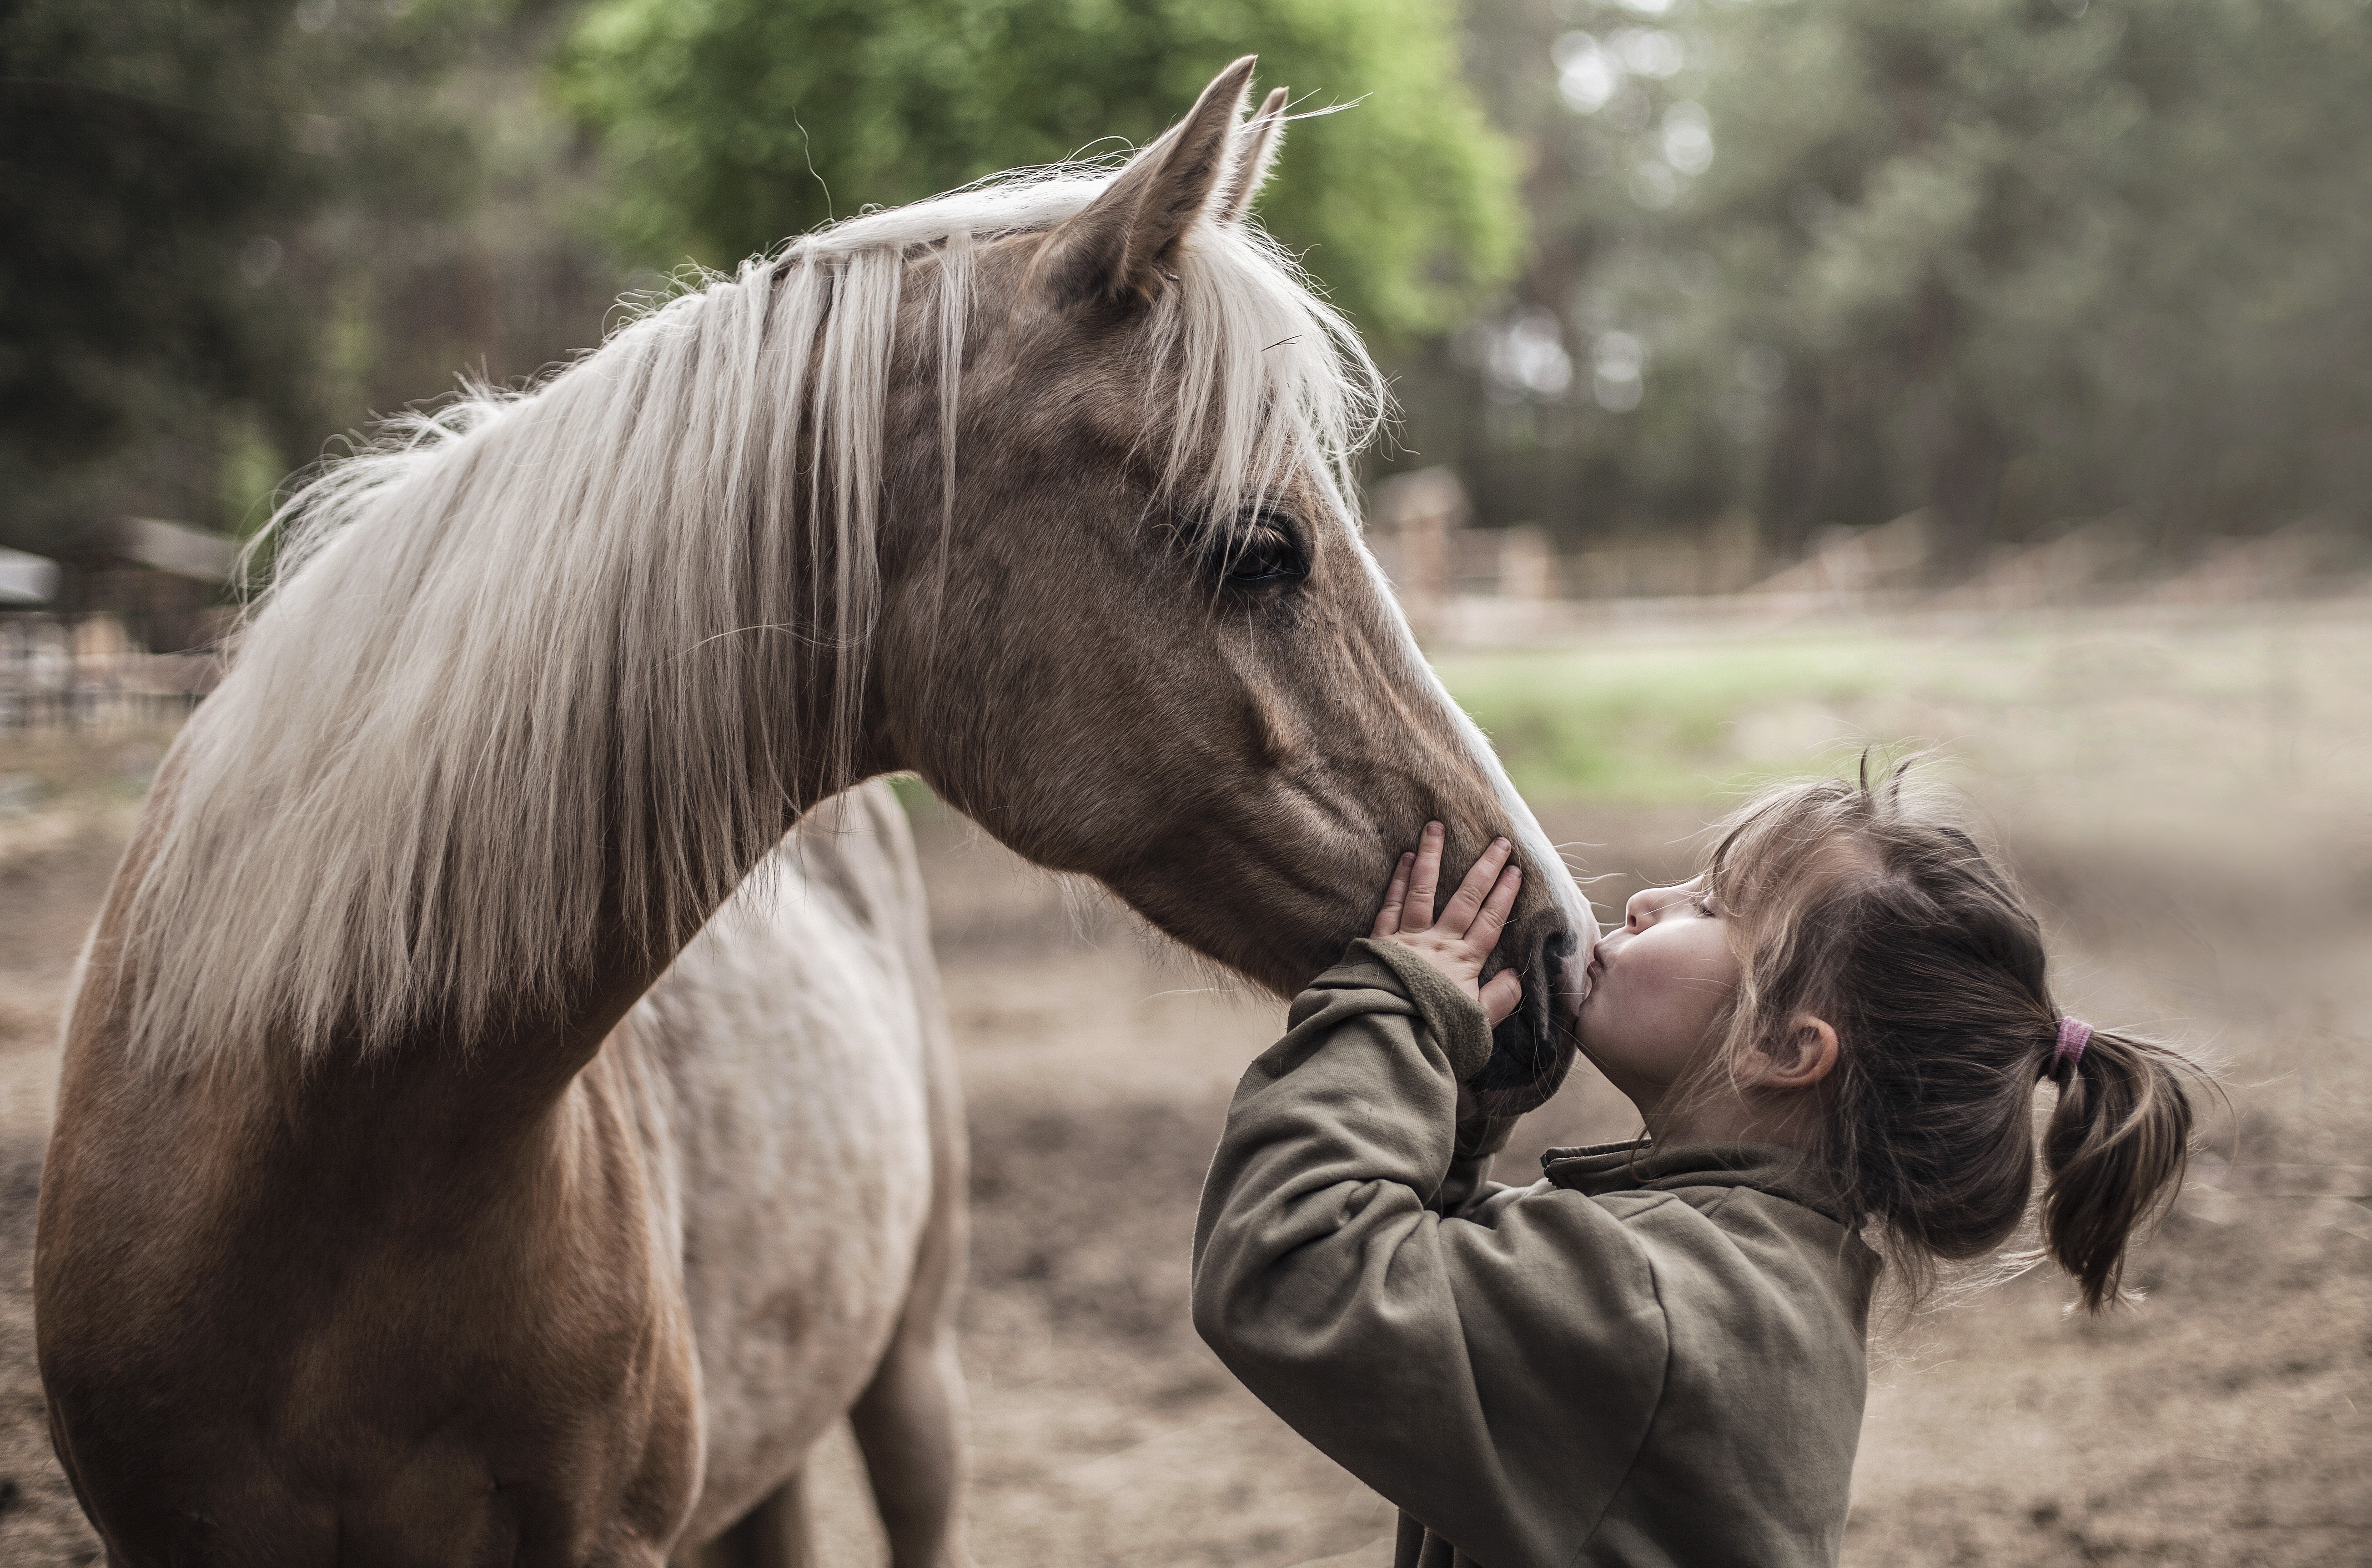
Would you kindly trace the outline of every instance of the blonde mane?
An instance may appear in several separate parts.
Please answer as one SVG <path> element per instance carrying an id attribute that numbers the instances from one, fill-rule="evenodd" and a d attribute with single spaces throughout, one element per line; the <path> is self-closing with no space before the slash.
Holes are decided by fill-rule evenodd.
<path id="1" fill-rule="evenodd" d="M 944 519 L 952 522 L 956 418 L 979 242 L 1049 227 L 1084 208 L 1118 170 L 1076 165 L 1016 175 L 830 226 L 631 319 L 593 353 L 524 392 L 482 391 L 387 426 L 374 446 L 314 477 L 274 518 L 275 585 L 246 623 L 231 673 L 192 720 L 163 775 L 161 816 L 115 952 L 136 1060 L 169 1069 L 277 1047 L 309 1055 L 340 1040 L 370 1051 L 424 1026 L 460 1040 L 548 1005 L 621 938 L 660 955 L 687 941 L 783 832 L 799 779 L 845 777 L 878 598 L 876 538 L 892 358 L 937 377 Z M 1349 326 L 1312 293 L 1296 265 L 1224 192 L 1193 230 L 1150 323 L 1152 387 L 1171 423 L 1167 483 L 1228 518 L 1299 470 L 1350 505 L 1348 462 L 1385 409 L 1382 383 Z M 799 734 L 790 696 L 824 691 L 830 718 Z"/>

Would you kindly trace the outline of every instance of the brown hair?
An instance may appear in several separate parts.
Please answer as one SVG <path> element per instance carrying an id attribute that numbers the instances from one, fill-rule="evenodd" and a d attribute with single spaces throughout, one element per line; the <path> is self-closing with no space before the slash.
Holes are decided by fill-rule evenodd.
<path id="1" fill-rule="evenodd" d="M 1707 889 L 1731 922 L 1743 972 L 1724 1040 L 1705 1063 L 1712 1072 L 1778 1045 L 1799 1013 L 1827 1020 L 1839 1035 L 1839 1062 L 1825 1083 L 1812 1153 L 1853 1225 L 1874 1229 L 1915 1295 L 1941 1264 L 1994 1252 L 2017 1232 L 2029 1209 L 2035 1164 L 2034 1089 L 2049 1078 L 2058 1093 L 2040 1145 L 2047 1179 L 2041 1212 L 2043 1251 L 2078 1281 L 2083 1307 L 2096 1313 L 2122 1298 L 2120 1281 L 2129 1239 L 2179 1189 L 2193 1116 L 2182 1078 L 2200 1070 L 2170 1049 L 2127 1033 L 2098 1028 L 2072 1064 L 2057 1052 L 2061 1011 L 2050 993 L 2041 927 L 2010 880 L 1971 834 L 1904 788 L 1905 763 L 1872 786 L 1866 757 L 1860 779 L 1800 782 L 1767 791 L 1727 820 L 1706 868 Z"/>

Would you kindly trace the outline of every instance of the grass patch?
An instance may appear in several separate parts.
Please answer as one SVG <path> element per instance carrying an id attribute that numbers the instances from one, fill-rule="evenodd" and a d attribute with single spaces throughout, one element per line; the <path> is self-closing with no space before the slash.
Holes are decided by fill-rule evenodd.
<path id="1" fill-rule="evenodd" d="M 1448 689 L 1491 737 L 1519 791 L 1529 796 L 1655 804 L 1701 800 L 1771 774 L 1849 768 L 1864 745 L 1898 738 L 1869 731 L 1858 714 L 1932 672 L 1932 656 L 1896 639 L 1859 633 L 1680 644 L 1613 644 L 1519 652 L 1449 655 L 1438 666 Z"/>
<path id="2" fill-rule="evenodd" d="M 910 772 L 889 774 L 890 786 L 911 821 L 919 823 L 935 820 L 947 814 L 947 809 L 928 784 L 919 775 Z"/>

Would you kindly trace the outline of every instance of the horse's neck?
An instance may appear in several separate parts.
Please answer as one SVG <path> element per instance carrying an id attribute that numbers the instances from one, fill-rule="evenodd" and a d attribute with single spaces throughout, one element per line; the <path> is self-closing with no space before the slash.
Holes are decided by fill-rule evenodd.
<path id="1" fill-rule="evenodd" d="M 626 1014 L 672 962 L 677 950 L 654 951 L 628 940 L 619 922 L 602 952 L 567 979 L 557 1008 L 496 1019 L 467 1039 L 432 1021 L 365 1050 L 357 1035 L 346 1033 L 303 1055 L 290 1040 L 273 1038 L 262 1051 L 199 1051 L 195 1080 L 144 1070 L 128 1051 L 127 1013 L 140 977 L 125 971 L 118 935 L 180 789 L 179 769 L 171 757 L 159 771 L 95 928 L 68 1030 L 69 1076 L 78 1057 L 87 1068 L 124 1087 L 149 1082 L 169 1096 L 192 1091 L 238 1121 L 240 1106 L 269 1122 L 285 1117 L 319 1131 L 345 1124 L 452 1133 L 468 1128 L 527 1127 L 540 1121 L 598 1052 Z"/>
<path id="2" fill-rule="evenodd" d="M 340 709 L 270 703 L 314 646 L 346 647 L 336 615 L 386 575 L 328 556 L 326 586 L 285 602 L 238 687 L 200 711 L 151 795 L 143 834 L 176 855 L 155 907 L 205 910 L 208 919 L 129 922 L 151 974 L 152 996 L 199 998 L 143 1049 L 203 1063 L 254 1053 L 311 1073 L 345 1057 L 407 1071 L 500 1069 L 555 1092 L 591 1059 L 609 1031 L 805 812 L 880 768 L 878 708 L 844 714 L 842 691 L 869 686 L 844 660 L 871 658 L 801 625 L 751 624 L 767 605 L 715 604 L 618 630 L 614 662 L 595 650 L 540 661 L 507 643 L 447 639 L 476 653 L 469 703 L 380 703 L 387 683 L 421 677 L 366 661 L 308 689 L 339 698 Z M 270 1007 L 291 1018 L 407 1019 L 394 1037 L 331 1024 L 327 1037 L 242 1047 L 225 1038 Z M 798 578 L 834 579 L 833 543 L 812 531 L 775 564 Z M 394 713 L 373 753 L 339 738 L 350 714 L 384 706 Z M 170 831 L 184 771 L 206 799 L 203 836 Z M 274 961 L 240 966 L 228 933 L 250 919 Z M 250 776 L 228 758 L 302 758 Z M 145 859 L 118 882 L 119 901 L 142 881 Z M 201 877 L 186 868 L 218 861 L 229 875 Z M 291 933 L 343 931 L 349 938 L 316 940 Z M 320 896 L 296 897 L 327 866 Z"/>

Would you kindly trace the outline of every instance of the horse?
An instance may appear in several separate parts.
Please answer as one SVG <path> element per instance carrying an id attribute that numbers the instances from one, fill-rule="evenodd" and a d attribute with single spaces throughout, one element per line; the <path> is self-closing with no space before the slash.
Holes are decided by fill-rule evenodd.
<path id="1" fill-rule="evenodd" d="M 1389 406 L 1358 337 L 1247 213 L 1287 118 L 1281 92 L 1246 114 L 1250 57 L 1219 74 L 1185 118 L 1126 162 L 1030 171 L 827 226 L 649 308 L 541 383 L 422 412 L 308 482 L 275 519 L 275 581 L 246 621 L 231 668 L 168 753 L 84 954 L 38 1211 L 36 1339 L 56 1451 L 113 1564 L 636 1564 L 802 1562 L 801 1465 L 820 1430 L 850 1417 L 898 1568 L 962 1564 L 960 1386 L 949 1336 L 962 1268 L 965 1143 L 913 847 L 884 777 L 906 772 L 1031 861 L 1099 880 L 1167 937 L 1279 994 L 1290 994 L 1367 929 L 1398 849 L 1437 818 L 1457 856 L 1507 834 L 1528 876 L 1502 947 L 1527 996 L 1498 1039 L 1518 1078 L 1571 1059 L 1558 997 L 1578 994 L 1591 912 L 1484 742 L 1429 670 L 1357 530 L 1351 462 Z"/>

